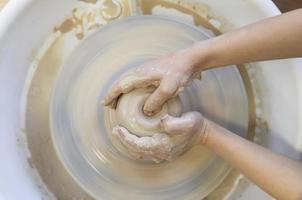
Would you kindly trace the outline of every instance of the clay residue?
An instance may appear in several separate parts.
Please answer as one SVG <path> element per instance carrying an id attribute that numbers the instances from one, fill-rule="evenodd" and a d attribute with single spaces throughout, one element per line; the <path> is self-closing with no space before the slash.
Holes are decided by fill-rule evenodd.
<path id="1" fill-rule="evenodd" d="M 248 116 L 249 121 L 248 128 L 248 132 L 246 136 L 247 139 L 252 141 L 253 140 L 255 136 L 256 120 L 256 111 L 255 106 L 254 95 L 251 81 L 250 81 L 248 73 L 244 65 L 238 65 L 237 68 L 239 71 L 241 76 L 244 83 L 245 88 L 248 100 L 249 112 L 248 111 L 249 117 Z"/>
<path id="2" fill-rule="evenodd" d="M 129 3 L 125 0 L 121 1 L 107 0 L 99 4 L 98 1 L 92 0 L 81 0 L 86 3 L 94 4 L 93 8 L 90 7 L 86 9 L 82 7 L 74 8 L 71 13 L 71 16 L 66 19 L 59 25 L 54 28 L 54 32 L 59 32 L 63 34 L 74 31 L 76 37 L 80 40 L 84 38 L 87 34 L 99 29 L 103 25 L 108 23 L 108 22 L 118 18 L 128 16 L 130 13 Z"/>
<path id="3" fill-rule="evenodd" d="M 73 30 L 75 30 L 76 31 L 75 36 L 79 39 L 83 39 L 85 31 L 84 26 L 84 20 L 87 19 L 86 21 L 88 22 L 88 23 L 92 21 L 91 18 L 92 13 L 82 14 L 79 18 L 77 15 L 77 10 L 76 8 L 72 10 L 72 14 L 70 18 L 66 19 L 63 23 L 58 26 L 57 25 L 54 29 L 55 32 L 58 31 L 64 34 Z M 87 27 L 91 29 L 91 26 Z M 93 24 L 91 25 L 95 26 L 95 24 Z M 97 25 L 101 26 L 101 24 L 99 24 Z"/>
<path id="4" fill-rule="evenodd" d="M 102 7 L 101 12 L 102 16 L 106 19 L 111 20 L 118 18 L 122 13 L 122 9 L 123 10 L 122 6 L 118 1 L 112 0 L 105 0 Z"/>
<path id="5" fill-rule="evenodd" d="M 86 3 L 89 3 L 94 4 L 98 1 L 96 0 L 78 0 Z"/>
<path id="6" fill-rule="evenodd" d="M 29 89 L 26 114 L 26 134 L 28 147 L 31 153 L 31 156 L 28 160 L 30 167 L 35 168 L 38 172 L 43 181 L 51 192 L 55 195 L 57 199 L 92 199 L 81 187 L 80 188 L 66 170 L 65 168 L 59 159 L 54 148 L 51 138 L 49 122 L 49 104 L 51 92 L 58 71 L 62 63 L 61 57 L 62 53 L 60 50 L 63 43 L 63 39 L 59 37 L 47 51 L 41 60 L 33 78 Z"/>
<path id="7" fill-rule="evenodd" d="M 59 31 L 64 34 L 65 33 L 66 33 L 73 29 L 76 24 L 74 21 L 75 20 L 70 19 L 66 19 L 62 24 L 57 27 L 54 28 L 54 31 Z"/>
<path id="8" fill-rule="evenodd" d="M 152 14 L 152 9 L 157 6 L 161 6 L 165 8 L 171 8 L 179 11 L 185 14 L 189 15 L 193 17 L 194 23 L 197 26 L 202 26 L 206 28 L 212 30 L 215 35 L 219 35 L 220 31 L 208 22 L 210 20 L 204 17 L 200 14 L 201 10 L 205 12 L 202 14 L 208 16 L 205 10 L 209 9 L 204 6 L 200 6 L 199 4 L 193 4 L 191 5 L 182 1 L 173 2 L 169 1 L 159 0 L 151 0 L 153 1 L 147 0 L 141 0 L 140 2 L 141 8 L 144 14 Z"/>

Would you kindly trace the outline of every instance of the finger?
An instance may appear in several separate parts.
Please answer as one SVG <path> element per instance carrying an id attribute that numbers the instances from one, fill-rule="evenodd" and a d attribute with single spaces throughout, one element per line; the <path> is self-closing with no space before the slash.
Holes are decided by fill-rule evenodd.
<path id="1" fill-rule="evenodd" d="M 119 86 L 118 87 L 118 82 L 115 82 L 108 92 L 107 93 L 105 97 L 103 98 L 102 103 L 105 106 L 111 106 L 112 108 L 113 101 L 119 96 L 121 92 Z"/>
<path id="2" fill-rule="evenodd" d="M 126 147 L 131 149 L 137 152 L 145 152 L 154 150 L 160 146 L 162 138 L 158 137 L 159 136 L 151 137 L 138 137 L 135 135 L 130 133 L 126 128 L 119 126 L 118 126 L 113 129 L 113 133 L 117 135 L 115 136 L 118 136 L 120 140 Z"/>
<path id="3" fill-rule="evenodd" d="M 176 81 L 167 79 L 163 79 L 159 86 L 150 96 L 146 101 L 144 105 L 144 113 L 149 116 L 150 116 L 158 112 L 161 108 L 164 103 L 169 99 L 174 96 L 177 91 L 178 87 L 178 83 Z"/>
<path id="4" fill-rule="evenodd" d="M 135 153 L 139 153 L 139 149 L 138 149 L 136 144 L 138 139 L 138 137 L 136 135 L 132 134 L 125 128 L 120 126 L 115 126 L 112 131 L 113 135 L 117 137 L 121 144 L 127 148 L 128 149 Z"/>
<path id="5" fill-rule="evenodd" d="M 189 132 L 192 132 L 197 131 L 198 127 L 199 128 L 201 121 L 201 115 L 197 112 L 187 112 L 189 113 L 185 113 L 180 117 L 174 117 L 167 115 L 162 118 L 160 122 L 160 125 L 166 133 L 170 135 L 177 134 L 185 134 Z"/>
<path id="6" fill-rule="evenodd" d="M 117 126 L 113 128 L 112 131 L 113 136 L 117 138 L 117 141 L 125 148 L 124 152 L 129 154 L 132 158 L 137 159 L 142 158 L 142 156 L 138 153 L 136 149 L 133 149 L 133 148 L 126 145 L 124 141 L 126 137 L 129 138 L 131 140 L 129 137 L 131 137 L 132 136 L 127 134 L 130 134 L 127 129 L 124 128 L 119 126 Z M 133 139 L 135 139 L 134 137 Z"/>
<path id="7" fill-rule="evenodd" d="M 174 117 L 169 115 L 165 115 L 160 121 L 160 125 L 164 131 L 165 132 L 170 135 L 173 135 L 182 133 L 187 126 L 186 123 L 187 123 L 186 120 L 181 117 Z"/>
<path id="8" fill-rule="evenodd" d="M 122 144 L 126 148 L 132 152 L 133 154 L 137 154 L 141 157 L 148 157 L 157 162 L 160 160 L 167 159 L 172 146 L 171 142 L 168 136 L 164 134 L 155 134 L 151 137 L 137 137 L 136 135 L 132 134 L 125 128 L 120 126 L 116 126 L 113 130 L 113 134 L 118 137 L 119 140 Z"/>
<path id="9" fill-rule="evenodd" d="M 110 106 L 114 108 L 116 105 L 115 101 L 116 101 L 118 97 L 122 94 L 128 93 L 133 90 L 140 87 L 140 88 L 147 87 L 151 85 L 155 84 L 158 82 L 151 76 L 137 76 L 136 74 L 132 74 L 127 76 L 126 76 L 114 84 L 107 94 L 104 98 L 103 103 L 106 106 Z"/>
<path id="10" fill-rule="evenodd" d="M 122 94 L 123 90 L 122 86 L 126 83 L 126 87 L 130 87 L 130 84 L 126 82 L 129 82 L 133 76 L 133 75 L 124 75 L 120 80 L 116 81 L 108 92 L 106 96 L 105 96 L 103 100 L 103 104 L 106 106 L 112 105 L 114 100 L 115 100 Z M 130 76 L 130 78 L 128 77 Z"/>

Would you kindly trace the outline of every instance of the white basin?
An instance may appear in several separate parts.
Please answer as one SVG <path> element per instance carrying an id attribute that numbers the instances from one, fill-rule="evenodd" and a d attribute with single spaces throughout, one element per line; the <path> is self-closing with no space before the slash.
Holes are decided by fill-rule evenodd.
<path id="1" fill-rule="evenodd" d="M 35 70 L 33 67 L 37 53 L 53 31 L 54 27 L 70 14 L 72 9 L 80 1 L 72 0 L 45 0 L 41 1 L 29 0 L 11 0 L 8 4 L 0 13 L 0 161 L 0 199 L 10 200 L 27 199 L 53 199 L 54 197 L 52 193 L 43 182 L 36 170 L 30 166 L 30 153 L 27 148 L 27 143 L 25 135 L 25 121 L 26 93 L 29 82 L 28 76 Z M 302 132 L 301 128 L 302 120 L 302 59 L 289 59 L 276 61 L 252 63 L 247 67 L 255 95 L 256 113 L 256 121 L 257 125 L 255 141 L 260 143 L 276 151 L 297 159 L 302 159 Z M 237 27 L 271 16 L 281 13 L 270 0 L 230 0 L 226 1 L 212 0 L 199 0 L 200 3 L 205 4 L 210 13 L 217 16 L 217 20 L 211 21 L 215 23 L 219 20 L 231 25 L 220 28 L 225 31 Z M 225 197 L 227 199 L 272 199 L 260 189 L 241 177 Z M 154 13 L 161 14 L 161 9 L 156 9 Z M 244 189 L 240 189 L 244 185 Z"/>

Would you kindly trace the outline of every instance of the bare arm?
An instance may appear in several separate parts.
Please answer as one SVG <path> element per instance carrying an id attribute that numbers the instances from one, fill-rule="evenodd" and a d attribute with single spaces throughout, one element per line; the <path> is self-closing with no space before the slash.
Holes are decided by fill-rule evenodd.
<path id="1" fill-rule="evenodd" d="M 122 77 L 110 90 L 104 99 L 104 105 L 110 105 L 114 108 L 117 100 L 119 96 L 139 87 L 146 87 L 152 85 L 158 88 L 147 100 L 144 106 L 144 112 L 149 115 L 155 114 L 168 99 L 182 91 L 183 87 L 187 84 L 194 78 L 198 77 L 198 72 L 215 67 L 259 61 L 302 56 L 302 8 L 294 11 L 281 15 L 263 20 L 253 24 L 232 31 L 212 39 L 206 41 L 198 42 L 184 49 L 157 60 L 146 63 Z"/>
<path id="2" fill-rule="evenodd" d="M 236 168 L 257 185 L 277 199 L 289 199 L 298 200 L 302 199 L 302 164 L 299 162 L 273 152 L 261 146 L 244 139 L 229 131 L 212 122 L 208 121 L 207 128 L 208 136 L 205 145 L 206 146 L 220 156 L 230 164 Z"/>
<path id="3" fill-rule="evenodd" d="M 239 64 L 248 63 L 256 61 L 260 61 L 278 59 L 296 57 L 302 56 L 302 8 L 279 16 L 266 19 L 258 22 L 232 31 L 205 42 L 199 42 L 186 49 L 186 53 L 192 62 L 197 64 L 197 69 L 201 70 L 213 67 L 223 66 L 233 64 Z"/>
<path id="4" fill-rule="evenodd" d="M 146 87 L 152 85 L 158 87 L 146 102 L 144 108 L 145 113 L 152 114 L 162 106 L 166 100 L 180 92 L 190 80 L 196 76 L 196 72 L 215 67 L 233 64 L 237 64 L 276 59 L 302 56 L 302 8 L 282 15 L 264 20 L 254 24 L 249 25 L 204 42 L 199 42 L 185 49 L 155 61 L 147 63 L 121 78 L 112 88 L 104 100 L 104 105 L 110 105 L 114 107 L 119 96 L 132 90 L 139 86 Z M 302 199 L 302 164 L 296 161 L 282 156 L 244 139 L 217 125 L 213 122 L 206 120 L 207 123 L 202 123 L 201 127 L 207 125 L 207 129 L 201 128 L 199 130 L 206 130 L 206 132 L 197 131 L 196 134 L 200 134 L 205 145 L 227 161 L 234 167 L 238 169 L 250 179 L 270 194 L 278 199 Z M 179 132 L 176 127 L 186 127 L 181 124 L 181 120 L 177 118 L 177 122 L 172 120 L 164 120 L 163 126 L 168 134 L 174 131 Z M 136 146 L 134 150 L 138 152 L 146 147 L 137 145 L 139 138 L 135 138 L 131 137 L 128 141 L 127 145 Z M 119 134 L 124 137 L 129 137 L 125 131 Z M 175 130 L 171 131 L 173 125 Z"/>
<path id="5" fill-rule="evenodd" d="M 203 145 L 214 152 L 225 160 L 231 165 L 242 173 L 253 182 L 275 198 L 285 200 L 302 200 L 302 163 L 273 152 L 261 146 L 251 142 L 233 133 L 205 118 L 198 112 L 184 113 L 181 117 L 165 116 L 161 121 L 161 126 L 167 135 L 184 134 L 190 134 L 190 136 L 195 142 L 191 145 Z M 167 158 L 172 157 L 174 152 L 166 148 L 167 144 L 165 138 L 155 141 L 153 137 L 147 137 L 143 138 L 144 142 L 142 142 L 142 138 L 135 137 L 124 128 L 116 127 L 116 135 L 127 148 L 131 150 L 133 154 L 140 154 L 140 156 L 147 156 L 153 158 L 153 160 L 167 160 Z"/>

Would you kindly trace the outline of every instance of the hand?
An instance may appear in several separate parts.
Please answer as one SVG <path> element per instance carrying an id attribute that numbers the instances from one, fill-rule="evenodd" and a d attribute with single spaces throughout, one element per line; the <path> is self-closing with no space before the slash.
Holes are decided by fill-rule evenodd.
<path id="1" fill-rule="evenodd" d="M 146 101 L 144 107 L 144 113 L 150 116 L 154 114 L 159 111 L 164 103 L 170 98 L 175 96 L 184 89 L 185 86 L 194 78 L 201 78 L 201 74 L 194 71 L 193 66 L 191 59 L 187 58 L 184 53 L 178 52 L 166 57 L 146 63 L 136 69 L 131 71 L 120 78 L 113 86 L 108 93 L 104 99 L 104 106 L 110 106 L 115 109 L 118 98 L 121 94 L 127 93 L 135 89 L 140 88 L 148 87 L 152 86 L 157 88 L 152 94 Z"/>
<path id="2" fill-rule="evenodd" d="M 165 160 L 172 160 L 193 146 L 197 144 L 205 144 L 207 137 L 207 121 L 200 113 L 196 112 L 183 113 L 181 117 L 174 117 L 167 115 L 161 119 L 160 124 L 163 133 L 157 133 L 150 137 L 138 137 L 135 135 L 130 133 L 126 128 L 119 126 L 113 127 L 113 134 L 119 141 L 124 148 L 127 149 L 129 154 L 136 159 L 143 158 L 149 159 L 158 162 Z M 173 136 L 179 135 L 183 136 L 183 140 L 174 140 L 173 137 Z"/>

